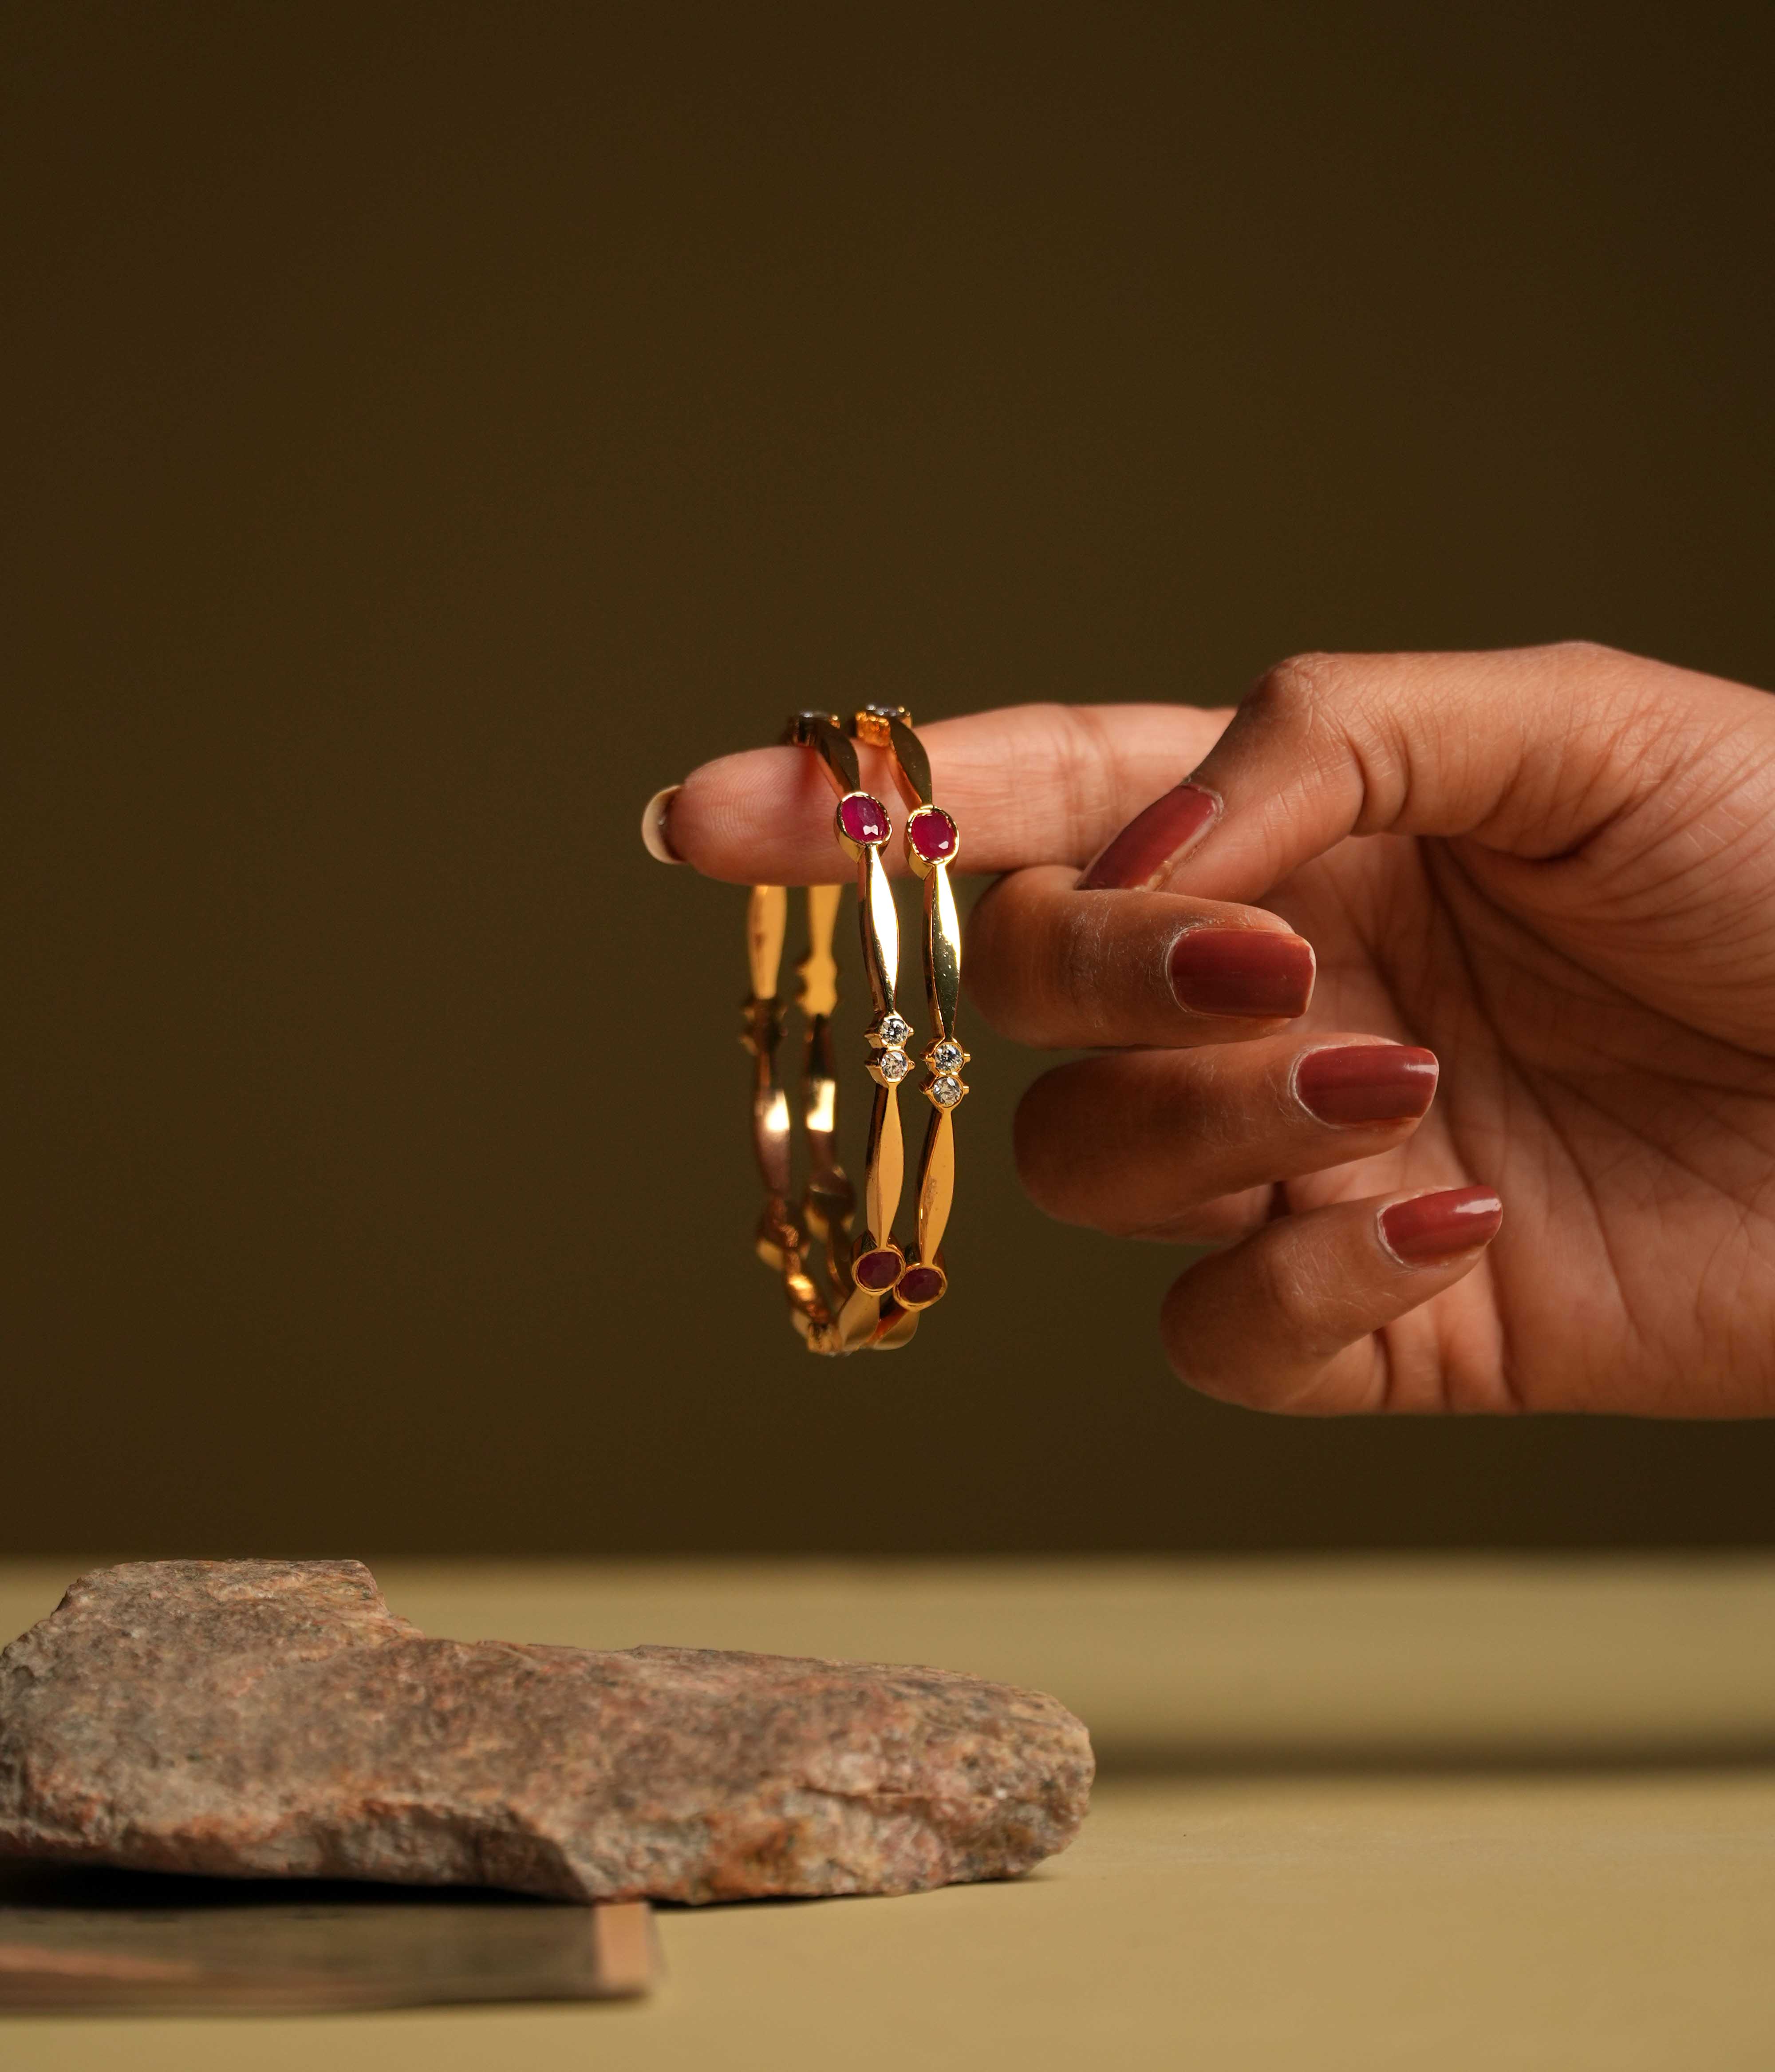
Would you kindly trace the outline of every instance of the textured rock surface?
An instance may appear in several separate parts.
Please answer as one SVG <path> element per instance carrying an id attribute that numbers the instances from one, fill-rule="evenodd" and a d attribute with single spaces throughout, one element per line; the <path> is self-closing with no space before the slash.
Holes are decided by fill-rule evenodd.
<path id="1" fill-rule="evenodd" d="M 948 1672 L 670 1647 L 600 1653 L 557 1646 L 430 1639 L 386 1610 L 369 1571 L 355 1562 L 171 1562 L 122 1565 L 81 1578 L 52 1615 L 0 1654 L 0 1854 L 217 1875 L 327 1877 L 495 1886 L 573 1899 L 640 1897 L 697 1901 L 750 1896 L 891 1893 L 1017 1874 L 1067 1844 L 1083 1819 L 1094 1766 L 1084 1727 L 1052 1698 Z"/>

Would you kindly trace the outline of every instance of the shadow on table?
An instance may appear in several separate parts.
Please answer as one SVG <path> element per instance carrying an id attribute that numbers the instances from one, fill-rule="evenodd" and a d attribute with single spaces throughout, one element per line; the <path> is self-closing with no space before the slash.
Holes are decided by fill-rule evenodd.
<path id="1" fill-rule="evenodd" d="M 1209 1776 L 1448 1775 L 1618 1774 L 1643 1771 L 1752 1770 L 1775 1767 L 1775 1728 L 1739 1734 L 1663 1738 L 1537 1737 L 1484 1738 L 1386 1737 L 1216 1741 L 1196 1737 L 1093 1736 L 1099 1778 Z"/>

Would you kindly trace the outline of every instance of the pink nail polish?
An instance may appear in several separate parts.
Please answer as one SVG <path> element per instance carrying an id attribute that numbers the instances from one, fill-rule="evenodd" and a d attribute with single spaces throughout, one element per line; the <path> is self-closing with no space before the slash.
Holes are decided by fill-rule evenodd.
<path id="1" fill-rule="evenodd" d="M 1362 1043 L 1321 1047 L 1303 1054 L 1295 1067 L 1295 1089 L 1302 1104 L 1315 1118 L 1334 1126 L 1350 1127 L 1420 1118 L 1428 1110 L 1436 1087 L 1439 1064 L 1433 1053 L 1420 1048 L 1391 1043 Z"/>
<path id="2" fill-rule="evenodd" d="M 1496 1192 L 1481 1186 L 1418 1194 L 1391 1204 L 1381 1211 L 1378 1221 L 1383 1246 L 1403 1266 L 1428 1264 L 1451 1259 L 1490 1241 L 1501 1227 L 1504 1207 Z"/>
<path id="3" fill-rule="evenodd" d="M 1185 781 L 1151 804 L 1112 839 L 1081 877 L 1080 889 L 1151 889 L 1162 880 L 1167 871 L 1203 840 L 1222 812 L 1222 802 L 1218 793 Z"/>
<path id="4" fill-rule="evenodd" d="M 1316 964 L 1310 945 L 1296 935 L 1249 927 L 1223 927 L 1204 924 L 1186 930 L 1173 945 L 1168 956 L 1168 972 L 1173 995 L 1183 1008 L 1201 1013 L 1237 1018 L 1293 1018 L 1305 1012 L 1311 997 Z"/>

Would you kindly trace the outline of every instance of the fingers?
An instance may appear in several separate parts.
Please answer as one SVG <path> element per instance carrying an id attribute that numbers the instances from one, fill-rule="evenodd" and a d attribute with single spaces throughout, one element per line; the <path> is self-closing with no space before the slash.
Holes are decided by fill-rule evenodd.
<path id="1" fill-rule="evenodd" d="M 1168 1356 L 1181 1377 L 1206 1394 L 1259 1409 L 1325 1415 L 1383 1410 L 1506 1409 L 1514 1406 L 1491 1377 L 1506 1371 L 1492 1307 L 1476 1285 L 1469 1300 L 1453 1299 L 1454 1316 L 1420 1309 L 1470 1275 L 1502 1223 L 1502 1203 L 1489 1188 L 1472 1186 L 1347 1202 L 1286 1217 L 1191 1268 L 1171 1288 L 1162 1309 L 1161 1330 Z"/>
<path id="2" fill-rule="evenodd" d="M 1284 1037 L 1191 1051 L 1136 1051 L 1070 1063 L 1046 1075 L 1025 1092 L 1015 1120 L 1014 1143 L 1020 1176 L 1033 1201 L 1052 1216 L 1119 1235 L 1218 1242 L 1257 1227 L 1268 1216 L 1273 1183 L 1393 1150 L 1407 1141 L 1432 1105 L 1438 1064 L 1430 1051 L 1361 1037 Z"/>
<path id="3" fill-rule="evenodd" d="M 961 831 L 960 869 L 991 873 L 1037 863 L 1082 864 L 1126 820 L 1202 758 L 1228 716 L 1183 706 L 1136 705 L 1079 708 L 1043 704 L 937 722 L 918 730 L 931 756 L 936 801 L 954 814 Z M 668 799 L 663 793 L 650 804 L 653 842 L 710 877 L 730 882 L 795 884 L 835 882 L 846 874 L 831 830 L 834 794 L 807 750 L 775 746 L 725 757 L 694 771 Z M 888 803 L 897 828 L 890 854 L 898 861 L 900 808 L 880 751 L 860 747 L 864 783 Z"/>
<path id="4" fill-rule="evenodd" d="M 1148 1044 L 1181 1046 L 1258 1038 L 1305 1012 L 1311 998 L 1315 964 L 1311 948 L 1275 915 L 1261 911 L 1153 893 L 1108 895 L 1079 892 L 1071 868 L 1051 866 L 1017 871 L 991 888 L 970 915 L 964 972 L 971 996 L 992 1027 L 1025 1042 L 1055 1048 Z"/>

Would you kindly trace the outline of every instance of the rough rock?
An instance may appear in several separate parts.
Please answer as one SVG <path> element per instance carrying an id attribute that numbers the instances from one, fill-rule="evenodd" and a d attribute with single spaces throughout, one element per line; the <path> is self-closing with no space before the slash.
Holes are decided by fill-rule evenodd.
<path id="1" fill-rule="evenodd" d="M 356 1562 L 138 1563 L 96 1572 L 74 1583 L 56 1611 L 0 1655 L 0 1856 L 224 1876 L 291 1876 L 492 1886 L 579 1901 L 635 1897 L 696 1901 L 762 1896 L 888 1893 L 1018 1874 L 1067 1844 L 1084 1818 L 1094 1766 L 1085 1728 L 1052 1697 L 944 1671 L 666 1646 L 600 1653 L 562 1646 L 431 1638 L 387 1610 L 369 1571 Z"/>

